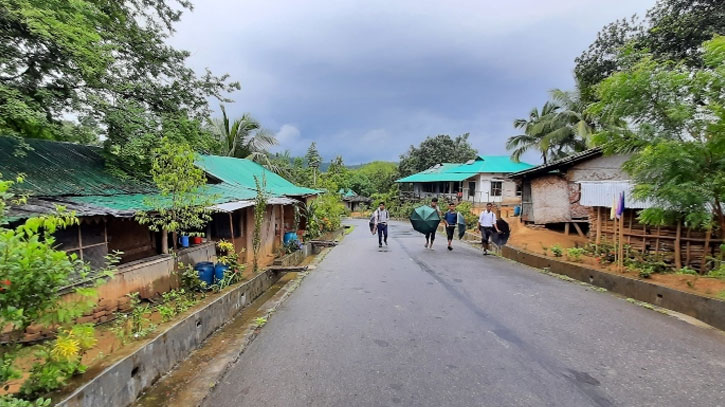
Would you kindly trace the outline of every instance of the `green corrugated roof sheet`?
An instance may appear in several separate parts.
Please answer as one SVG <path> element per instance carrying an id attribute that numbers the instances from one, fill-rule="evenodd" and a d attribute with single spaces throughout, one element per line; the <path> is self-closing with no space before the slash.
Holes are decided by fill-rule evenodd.
<path id="1" fill-rule="evenodd" d="M 90 146 L 36 139 L 23 139 L 24 143 L 28 144 L 32 149 L 28 150 L 19 149 L 20 140 L 9 137 L 0 137 L 0 171 L 4 179 L 14 179 L 20 174 L 25 174 L 24 182 L 15 186 L 14 191 L 30 196 L 42 196 L 51 197 L 55 196 L 110 195 L 149 192 L 154 188 L 149 184 L 131 179 L 121 179 L 107 172 L 101 148 Z"/>
<path id="2" fill-rule="evenodd" d="M 354 197 L 358 196 L 358 194 L 354 191 L 350 189 L 341 188 L 338 192 L 338 195 L 340 195 L 345 198 Z"/>
<path id="3" fill-rule="evenodd" d="M 301 196 L 318 194 L 319 191 L 312 189 L 298 186 L 278 175 L 266 169 L 262 166 L 249 160 L 239 159 L 231 157 L 226 157 L 207 155 L 202 155 L 196 160 L 197 165 L 208 173 L 222 181 L 229 184 L 255 189 L 255 176 L 260 179 L 264 174 L 268 192 L 277 196 Z"/>
<path id="4" fill-rule="evenodd" d="M 462 164 L 446 163 L 441 165 L 409 176 L 395 181 L 401 183 L 463 181 L 479 173 L 513 173 L 534 167 L 528 163 L 512 161 L 509 156 L 480 156 L 471 163 Z"/>
<path id="5" fill-rule="evenodd" d="M 24 182 L 13 187 L 16 192 L 37 198 L 35 207 L 41 209 L 39 205 L 49 206 L 52 211 L 52 202 L 84 205 L 89 213 L 103 213 L 103 208 L 108 209 L 108 213 L 125 216 L 137 211 L 153 209 L 146 205 L 149 197 L 158 197 L 156 188 L 150 183 L 128 178 L 122 179 L 111 174 L 106 170 L 102 150 L 97 147 L 43 140 L 27 139 L 23 141 L 32 147 L 22 155 L 17 155 L 19 140 L 7 137 L 0 137 L 0 171 L 4 179 L 11 179 L 20 174 L 25 174 Z M 202 192 L 213 196 L 215 204 L 254 199 L 256 195 L 254 176 L 265 176 L 268 192 L 272 197 L 312 195 L 320 191 L 297 186 L 251 161 L 237 158 L 203 155 L 198 158 L 197 165 L 222 183 L 206 185 Z"/>

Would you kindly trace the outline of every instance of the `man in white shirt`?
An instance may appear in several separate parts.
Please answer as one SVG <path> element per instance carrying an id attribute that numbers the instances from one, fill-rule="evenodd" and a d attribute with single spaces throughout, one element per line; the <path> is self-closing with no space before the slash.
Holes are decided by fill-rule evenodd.
<path id="1" fill-rule="evenodd" d="M 498 234 L 501 231 L 498 228 L 496 220 L 496 215 L 492 211 L 492 207 L 493 207 L 491 203 L 487 203 L 485 211 L 481 212 L 479 219 L 479 229 L 481 233 L 483 250 L 483 255 L 488 255 L 489 241 L 494 229 L 495 229 Z"/>
<path id="2" fill-rule="evenodd" d="M 385 208 L 384 202 L 380 202 L 379 207 L 374 213 L 373 217 L 377 230 L 379 241 L 379 248 L 382 248 L 383 242 L 387 247 L 388 230 L 389 212 Z"/>

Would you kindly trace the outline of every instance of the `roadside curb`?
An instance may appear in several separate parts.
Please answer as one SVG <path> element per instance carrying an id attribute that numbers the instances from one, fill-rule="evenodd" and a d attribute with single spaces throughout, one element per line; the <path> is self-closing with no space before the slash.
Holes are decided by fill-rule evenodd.
<path id="1" fill-rule="evenodd" d="M 629 277 L 604 272 L 582 266 L 560 261 L 508 246 L 503 246 L 501 252 L 501 256 L 510 260 L 538 269 L 542 269 L 549 273 L 586 283 L 629 298 L 637 305 L 646 303 L 692 317 L 720 330 L 725 330 L 725 301 L 693 294 Z"/>

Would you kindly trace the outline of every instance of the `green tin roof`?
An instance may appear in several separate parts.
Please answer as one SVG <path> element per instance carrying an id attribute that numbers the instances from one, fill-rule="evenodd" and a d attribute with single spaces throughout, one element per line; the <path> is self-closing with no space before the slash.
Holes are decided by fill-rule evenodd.
<path id="1" fill-rule="evenodd" d="M 298 186 L 258 164 L 250 160 L 209 155 L 200 155 L 196 162 L 198 166 L 211 175 L 224 183 L 255 190 L 255 176 L 260 179 L 264 176 L 266 180 L 267 191 L 271 194 L 277 196 L 294 196 L 315 195 L 321 191 Z"/>
<path id="2" fill-rule="evenodd" d="M 122 179 L 106 171 L 102 149 L 98 147 L 36 139 L 23 139 L 22 142 L 30 146 L 30 150 L 19 148 L 21 141 L 10 137 L 0 137 L 0 169 L 3 179 L 13 179 L 24 173 L 24 181 L 13 188 L 16 192 L 29 196 L 43 196 L 47 197 L 62 196 L 109 195 L 150 192 L 155 189 L 149 184 L 132 179 Z"/>
<path id="3" fill-rule="evenodd" d="M 480 173 L 513 173 L 534 167 L 528 163 L 512 161 L 509 156 L 479 156 L 471 162 L 463 164 L 447 163 L 441 164 L 424 171 L 397 180 L 396 183 L 415 183 L 457 181 L 462 181 Z"/>
<path id="4" fill-rule="evenodd" d="M 341 188 L 338 192 L 338 195 L 340 195 L 344 198 L 355 197 L 359 195 L 354 191 L 350 189 Z"/>

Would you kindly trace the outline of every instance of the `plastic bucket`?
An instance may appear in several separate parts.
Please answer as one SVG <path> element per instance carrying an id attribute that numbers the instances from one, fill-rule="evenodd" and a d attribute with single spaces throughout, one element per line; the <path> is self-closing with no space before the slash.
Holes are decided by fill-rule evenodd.
<path id="1" fill-rule="evenodd" d="M 521 212 L 521 207 L 519 206 L 515 206 L 514 209 L 514 216 L 519 216 Z"/>
<path id="2" fill-rule="evenodd" d="M 214 277 L 215 283 L 217 283 L 221 282 L 224 277 L 224 275 L 229 268 L 228 266 L 222 263 L 216 263 L 215 268 L 215 272 Z"/>
<path id="3" fill-rule="evenodd" d="M 202 243 L 202 237 L 196 236 L 191 238 L 191 243 L 197 245 Z"/>
<path id="4" fill-rule="evenodd" d="M 296 232 L 286 232 L 283 239 L 284 244 L 286 244 L 290 241 L 294 240 L 298 240 L 298 237 Z"/>
<path id="5" fill-rule="evenodd" d="M 189 236 L 180 236 L 179 239 L 179 243 L 181 246 L 182 247 L 189 247 Z"/>
<path id="6" fill-rule="evenodd" d="M 212 285 L 214 281 L 215 269 L 215 265 L 211 262 L 200 262 L 195 265 L 194 269 L 198 272 L 199 278 L 202 282 L 206 283 L 207 287 Z"/>

